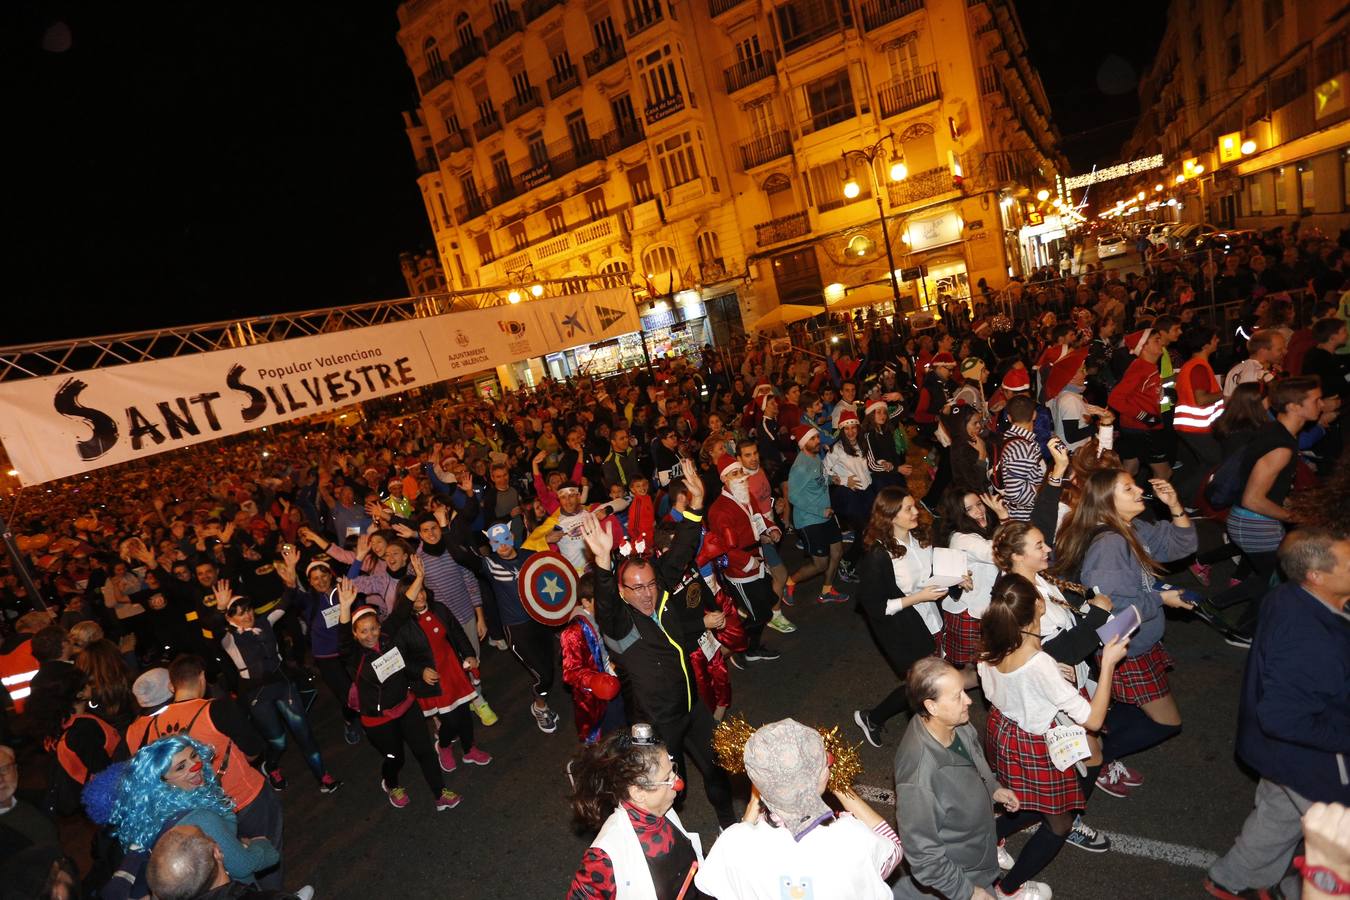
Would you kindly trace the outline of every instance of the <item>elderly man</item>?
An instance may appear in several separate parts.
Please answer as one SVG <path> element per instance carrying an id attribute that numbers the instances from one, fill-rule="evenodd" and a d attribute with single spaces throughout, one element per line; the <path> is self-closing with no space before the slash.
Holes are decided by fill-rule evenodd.
<path id="1" fill-rule="evenodd" d="M 960 672 L 940 658 L 927 657 L 912 665 L 907 684 L 910 708 L 916 711 L 896 753 L 895 768 L 897 829 L 910 870 L 895 886 L 894 896 L 903 900 L 993 900 L 999 869 L 1013 865 L 1000 850 L 992 805 L 997 803 L 1013 813 L 1020 807 L 1017 796 L 999 785 L 987 763 L 979 737 L 969 718 L 970 697 L 965 693 Z M 1051 896 L 1044 884 L 1029 881 L 1013 896 L 1033 900 Z"/>
<path id="2" fill-rule="evenodd" d="M 219 846 L 197 826 L 178 825 L 165 832 L 155 844 L 147 866 L 146 879 L 157 900 L 225 900 L 235 898 L 251 900 L 309 900 L 314 894 L 312 887 L 306 886 L 295 892 L 261 890 L 253 886 L 230 881 Z"/>
<path id="3" fill-rule="evenodd" d="M 719 579 L 735 599 L 744 619 L 748 646 L 743 658 L 748 661 L 775 660 L 779 654 L 762 644 L 761 636 L 772 615 L 776 601 L 770 572 L 764 561 L 761 544 L 775 542 L 782 534 L 755 506 L 749 483 L 749 475 L 739 458 L 723 455 L 715 460 L 724 488 L 708 511 L 708 532 L 704 556 L 711 556 L 707 548 L 721 551 L 727 561 Z"/>
<path id="4" fill-rule="evenodd" d="M 1249 357 L 1233 366 L 1227 373 L 1223 381 L 1223 392 L 1226 399 L 1231 397 L 1238 384 L 1252 382 L 1269 382 L 1275 378 L 1284 360 L 1287 349 L 1287 343 L 1284 335 L 1272 329 L 1262 329 L 1254 332 L 1247 342 Z"/>
<path id="5" fill-rule="evenodd" d="M 27 875 L 39 885 L 52 860 L 61 855 L 55 823 L 37 807 L 14 796 L 18 783 L 18 768 L 14 751 L 8 746 L 0 745 L 0 866 L 9 874 Z"/>
<path id="6" fill-rule="evenodd" d="M 1346 605 L 1350 598 L 1350 540 L 1314 527 L 1295 531 L 1284 539 L 1278 551 L 1279 564 L 1290 580 L 1267 594 L 1247 661 L 1239 710 L 1237 749 L 1239 757 L 1260 775 L 1253 808 L 1232 848 L 1210 868 L 1204 887 L 1211 895 L 1222 898 L 1248 898 L 1279 882 L 1284 898 L 1298 897 L 1298 877 L 1285 877 L 1301 836 L 1300 817 L 1316 802 L 1350 804 L 1350 626 Z"/>
<path id="7" fill-rule="evenodd" d="M 700 547 L 704 488 L 697 476 L 691 474 L 686 481 L 689 499 L 670 548 L 655 560 L 640 556 L 625 561 L 614 571 L 612 533 L 588 512 L 583 525 L 584 538 L 595 558 L 595 616 L 605 643 L 630 678 L 636 702 L 645 712 L 682 773 L 686 750 L 702 773 L 708 798 L 723 828 L 735 823 L 729 777 L 716 761 L 712 749 L 713 717 L 698 696 L 689 663 L 680 647 L 686 643 L 685 622 L 669 602 Z"/>

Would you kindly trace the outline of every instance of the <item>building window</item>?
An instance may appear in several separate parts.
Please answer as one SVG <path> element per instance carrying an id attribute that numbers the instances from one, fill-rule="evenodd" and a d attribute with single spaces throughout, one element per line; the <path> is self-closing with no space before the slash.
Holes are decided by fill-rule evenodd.
<path id="1" fill-rule="evenodd" d="M 476 240 L 477 250 L 482 264 L 486 264 L 491 262 L 497 258 L 492 246 L 490 233 L 484 233 L 476 236 Z"/>
<path id="2" fill-rule="evenodd" d="M 903 39 L 893 42 L 886 47 L 886 54 L 891 76 L 894 81 L 903 82 L 911 80 L 920 67 L 918 57 L 918 41 L 911 35 L 909 39 Z"/>
<path id="3" fill-rule="evenodd" d="M 649 278 L 656 278 L 677 270 L 677 257 L 674 248 L 668 245 L 659 245 L 648 250 L 643 256 L 643 270 Z"/>
<path id="4" fill-rule="evenodd" d="M 752 135 L 756 138 L 764 138 L 778 131 L 778 127 L 772 101 L 766 100 L 746 108 L 744 112 L 750 123 Z"/>
<path id="5" fill-rule="evenodd" d="M 473 44 L 477 38 L 472 24 L 467 14 L 462 12 L 456 18 L 456 33 L 461 48 L 467 47 Z"/>
<path id="6" fill-rule="evenodd" d="M 686 132 L 657 143 L 656 153 L 664 185 L 667 190 L 698 178 L 699 171 L 691 132 Z"/>
<path id="7" fill-rule="evenodd" d="M 652 199 L 654 193 L 648 169 L 645 163 L 628 170 L 628 176 L 630 189 L 634 204 L 639 204 Z"/>
<path id="8" fill-rule="evenodd" d="M 820 304 L 824 288 L 814 247 L 808 247 L 801 250 L 773 257 L 773 272 L 780 304 L 785 303 L 801 302 Z"/>
<path id="9" fill-rule="evenodd" d="M 1300 207 L 1301 212 L 1306 213 L 1312 212 L 1316 209 L 1314 171 L 1310 162 L 1299 167 L 1298 176 L 1299 187 Z"/>
<path id="10" fill-rule="evenodd" d="M 1321 84 L 1335 77 L 1347 69 L 1347 32 L 1343 29 L 1338 35 L 1326 42 L 1315 51 L 1315 83 Z"/>
<path id="11" fill-rule="evenodd" d="M 561 81 L 571 76 L 574 71 L 574 66 L 573 62 L 570 58 L 569 52 L 564 48 L 562 51 L 553 57 L 552 61 L 555 77 Z"/>
<path id="12" fill-rule="evenodd" d="M 1229 76 L 1234 75 L 1242 63 L 1243 59 L 1241 30 L 1229 35 L 1226 52 L 1227 72 Z"/>
<path id="13" fill-rule="evenodd" d="M 630 270 L 629 266 L 624 260 L 613 260 L 603 264 L 599 270 L 602 277 L 603 286 L 612 288 L 625 286 L 629 281 L 628 277 Z"/>
<path id="14" fill-rule="evenodd" d="M 499 1 L 491 4 L 494 21 L 499 27 L 504 28 L 510 23 L 511 11 L 509 4 Z"/>
<path id="15" fill-rule="evenodd" d="M 476 208 L 482 206 L 481 196 L 471 172 L 460 176 L 460 180 L 461 190 L 465 199 L 466 205 L 471 208 Z"/>
<path id="16" fill-rule="evenodd" d="M 490 162 L 494 177 L 500 190 L 505 190 L 511 185 L 512 179 L 510 168 L 505 152 L 500 151 L 492 155 Z"/>
<path id="17" fill-rule="evenodd" d="M 872 187 L 870 176 L 865 163 L 854 168 L 853 175 L 861 188 L 857 197 L 850 199 L 844 195 L 843 188 L 848 171 L 841 159 L 821 166 L 812 167 L 809 171 L 809 185 L 818 210 L 823 212 L 839 208 L 853 202 L 870 199 Z"/>
<path id="18" fill-rule="evenodd" d="M 671 46 L 667 45 L 649 54 L 639 62 L 638 66 L 648 106 L 654 106 L 665 100 L 678 96 L 682 93 L 675 62 L 672 56 Z"/>
<path id="19" fill-rule="evenodd" d="M 850 82 L 847 69 L 842 69 L 829 76 L 810 83 L 803 88 L 808 117 L 806 128 L 808 132 L 816 131 L 853 118 L 855 114 Z"/>
<path id="20" fill-rule="evenodd" d="M 611 17 L 607 16 L 591 24 L 597 49 L 607 49 L 612 50 L 617 48 L 620 42 L 613 22 Z"/>
<path id="21" fill-rule="evenodd" d="M 1260 181 L 1261 176 L 1253 176 L 1248 183 L 1248 210 L 1251 215 L 1260 215 L 1264 214 L 1262 189 Z"/>
<path id="22" fill-rule="evenodd" d="M 1288 211 L 1285 174 L 1285 169 L 1282 167 L 1275 172 L 1275 212 L 1278 214 L 1286 214 Z"/>
<path id="23" fill-rule="evenodd" d="M 590 134 L 583 111 L 578 110 L 566 116 L 565 123 L 571 144 L 578 157 L 587 158 L 592 154 Z"/>
<path id="24" fill-rule="evenodd" d="M 438 191 L 436 195 L 441 215 L 441 219 L 444 227 L 450 227 L 453 221 L 448 208 L 444 194 Z"/>
<path id="25" fill-rule="evenodd" d="M 697 236 L 696 241 L 700 263 L 708 263 L 721 259 L 720 242 L 716 232 L 710 231 L 704 231 Z"/>
<path id="26" fill-rule="evenodd" d="M 462 129 L 456 113 L 452 111 L 443 111 L 443 120 L 447 133 L 453 136 L 461 132 Z"/>
<path id="27" fill-rule="evenodd" d="M 608 216 L 607 204 L 604 193 L 603 188 L 596 188 L 586 193 L 584 197 L 591 220 L 593 222 Z"/>
<path id="28" fill-rule="evenodd" d="M 437 73 L 443 72 L 443 62 L 435 37 L 428 37 L 424 45 L 424 59 L 428 72 Z"/>
<path id="29" fill-rule="evenodd" d="M 476 105 L 479 115 L 479 122 L 486 123 L 493 121 L 496 117 L 496 113 L 494 103 L 489 95 L 484 94 L 477 98 Z"/>
<path id="30" fill-rule="evenodd" d="M 632 134 L 638 131 L 638 124 L 631 98 L 629 94 L 623 94 L 611 100 L 611 107 L 615 120 L 617 130 L 624 134 Z"/>
<path id="31" fill-rule="evenodd" d="M 1207 99 L 1207 81 L 1203 76 L 1196 79 L 1196 90 L 1197 102 L 1201 104 L 1205 103 Z"/>
<path id="32" fill-rule="evenodd" d="M 510 225 L 508 231 L 512 244 L 513 248 L 517 251 L 524 249 L 529 244 L 525 227 L 521 221 Z"/>
<path id="33" fill-rule="evenodd" d="M 549 165 L 549 155 L 542 131 L 536 131 L 529 134 L 526 139 L 530 160 L 531 168 L 539 168 Z"/>
<path id="34" fill-rule="evenodd" d="M 1273 28 L 1283 17 L 1284 13 L 1284 5 L 1283 0 L 1263 0 L 1262 5 L 1263 19 L 1263 23 L 1266 30 Z"/>
<path id="35" fill-rule="evenodd" d="M 511 77 L 514 92 L 517 100 L 523 103 L 529 100 L 532 96 L 533 89 L 527 72 L 522 68 L 512 73 Z"/>
<path id="36" fill-rule="evenodd" d="M 567 230 L 567 225 L 561 205 L 555 205 L 550 207 L 545 211 L 545 215 L 551 236 L 557 236 L 562 234 Z"/>

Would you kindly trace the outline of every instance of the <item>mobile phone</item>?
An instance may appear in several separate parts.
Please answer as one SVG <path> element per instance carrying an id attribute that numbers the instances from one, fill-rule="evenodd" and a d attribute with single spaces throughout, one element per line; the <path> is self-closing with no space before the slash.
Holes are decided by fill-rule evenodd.
<path id="1" fill-rule="evenodd" d="M 346 535 L 350 537 L 353 536 L 360 536 L 362 529 L 358 526 L 349 526 L 346 530 Z"/>

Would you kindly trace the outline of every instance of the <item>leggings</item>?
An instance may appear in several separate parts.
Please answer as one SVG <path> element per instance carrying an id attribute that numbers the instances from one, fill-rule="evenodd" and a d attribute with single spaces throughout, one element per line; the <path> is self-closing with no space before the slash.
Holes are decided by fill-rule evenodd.
<path id="1" fill-rule="evenodd" d="M 537 699 L 545 700 L 553 686 L 555 666 L 555 639 L 551 629 L 529 618 L 524 622 L 503 626 L 507 640 L 512 652 L 526 669 L 532 679 L 532 689 Z"/>
<path id="2" fill-rule="evenodd" d="M 336 699 L 348 726 L 357 720 L 359 714 L 348 706 L 348 693 L 353 681 L 339 657 L 315 657 L 315 663 L 322 680 Z"/>
<path id="3" fill-rule="evenodd" d="M 467 752 L 475 746 L 473 720 L 468 703 L 464 703 L 447 712 L 437 714 L 438 732 L 437 746 L 442 749 L 450 746 L 455 738 L 459 738 L 461 743 L 461 752 Z"/>
<path id="4" fill-rule="evenodd" d="M 1031 810 L 1024 810 L 1000 817 L 996 824 L 999 840 L 1034 824 L 1042 823 L 1018 856 L 1014 865 L 1000 880 L 1000 887 L 1004 894 L 1014 894 L 1025 882 L 1045 868 L 1055 857 L 1063 845 L 1073 825 L 1073 813 L 1050 814 Z"/>
<path id="5" fill-rule="evenodd" d="M 742 616 L 748 643 L 747 649 L 754 650 L 760 648 L 762 635 L 769 620 L 772 616 L 773 607 L 778 600 L 773 591 L 771 578 L 766 574 L 759 578 L 746 582 L 734 582 L 729 579 L 724 579 L 725 586 L 736 601 L 736 605 Z"/>
<path id="6" fill-rule="evenodd" d="M 381 772 L 386 788 L 391 789 L 399 786 L 399 774 L 405 760 L 405 747 L 410 748 L 422 771 L 424 777 L 434 796 L 439 796 L 444 786 L 438 759 L 421 711 L 414 702 L 398 719 L 374 726 L 366 725 L 365 731 L 371 745 L 382 754 L 383 759 Z"/>
<path id="7" fill-rule="evenodd" d="M 321 778 L 325 772 L 319 749 L 308 723 L 303 703 L 295 686 L 286 678 L 265 684 L 248 698 L 248 711 L 267 744 L 264 753 L 265 764 L 270 771 L 276 769 L 286 745 L 286 729 L 290 730 L 303 754 L 306 762 L 316 779 Z"/>

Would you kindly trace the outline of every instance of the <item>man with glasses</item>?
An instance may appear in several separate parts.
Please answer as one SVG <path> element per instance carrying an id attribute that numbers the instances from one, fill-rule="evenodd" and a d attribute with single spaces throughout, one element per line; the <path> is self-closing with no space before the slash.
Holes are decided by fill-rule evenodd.
<path id="1" fill-rule="evenodd" d="M 596 618 L 607 646 L 629 677 L 635 698 L 683 773 L 686 751 L 701 772 L 708 798 L 722 827 L 735 823 L 728 775 L 717 763 L 711 746 L 714 722 L 708 709 L 699 701 L 690 664 L 680 647 L 686 643 L 683 621 L 670 604 L 671 587 L 679 585 L 700 546 L 704 485 L 696 475 L 686 477 L 689 502 L 670 548 L 658 558 L 629 557 L 614 572 L 612 535 L 588 512 L 583 520 L 583 535 L 595 559 Z"/>

